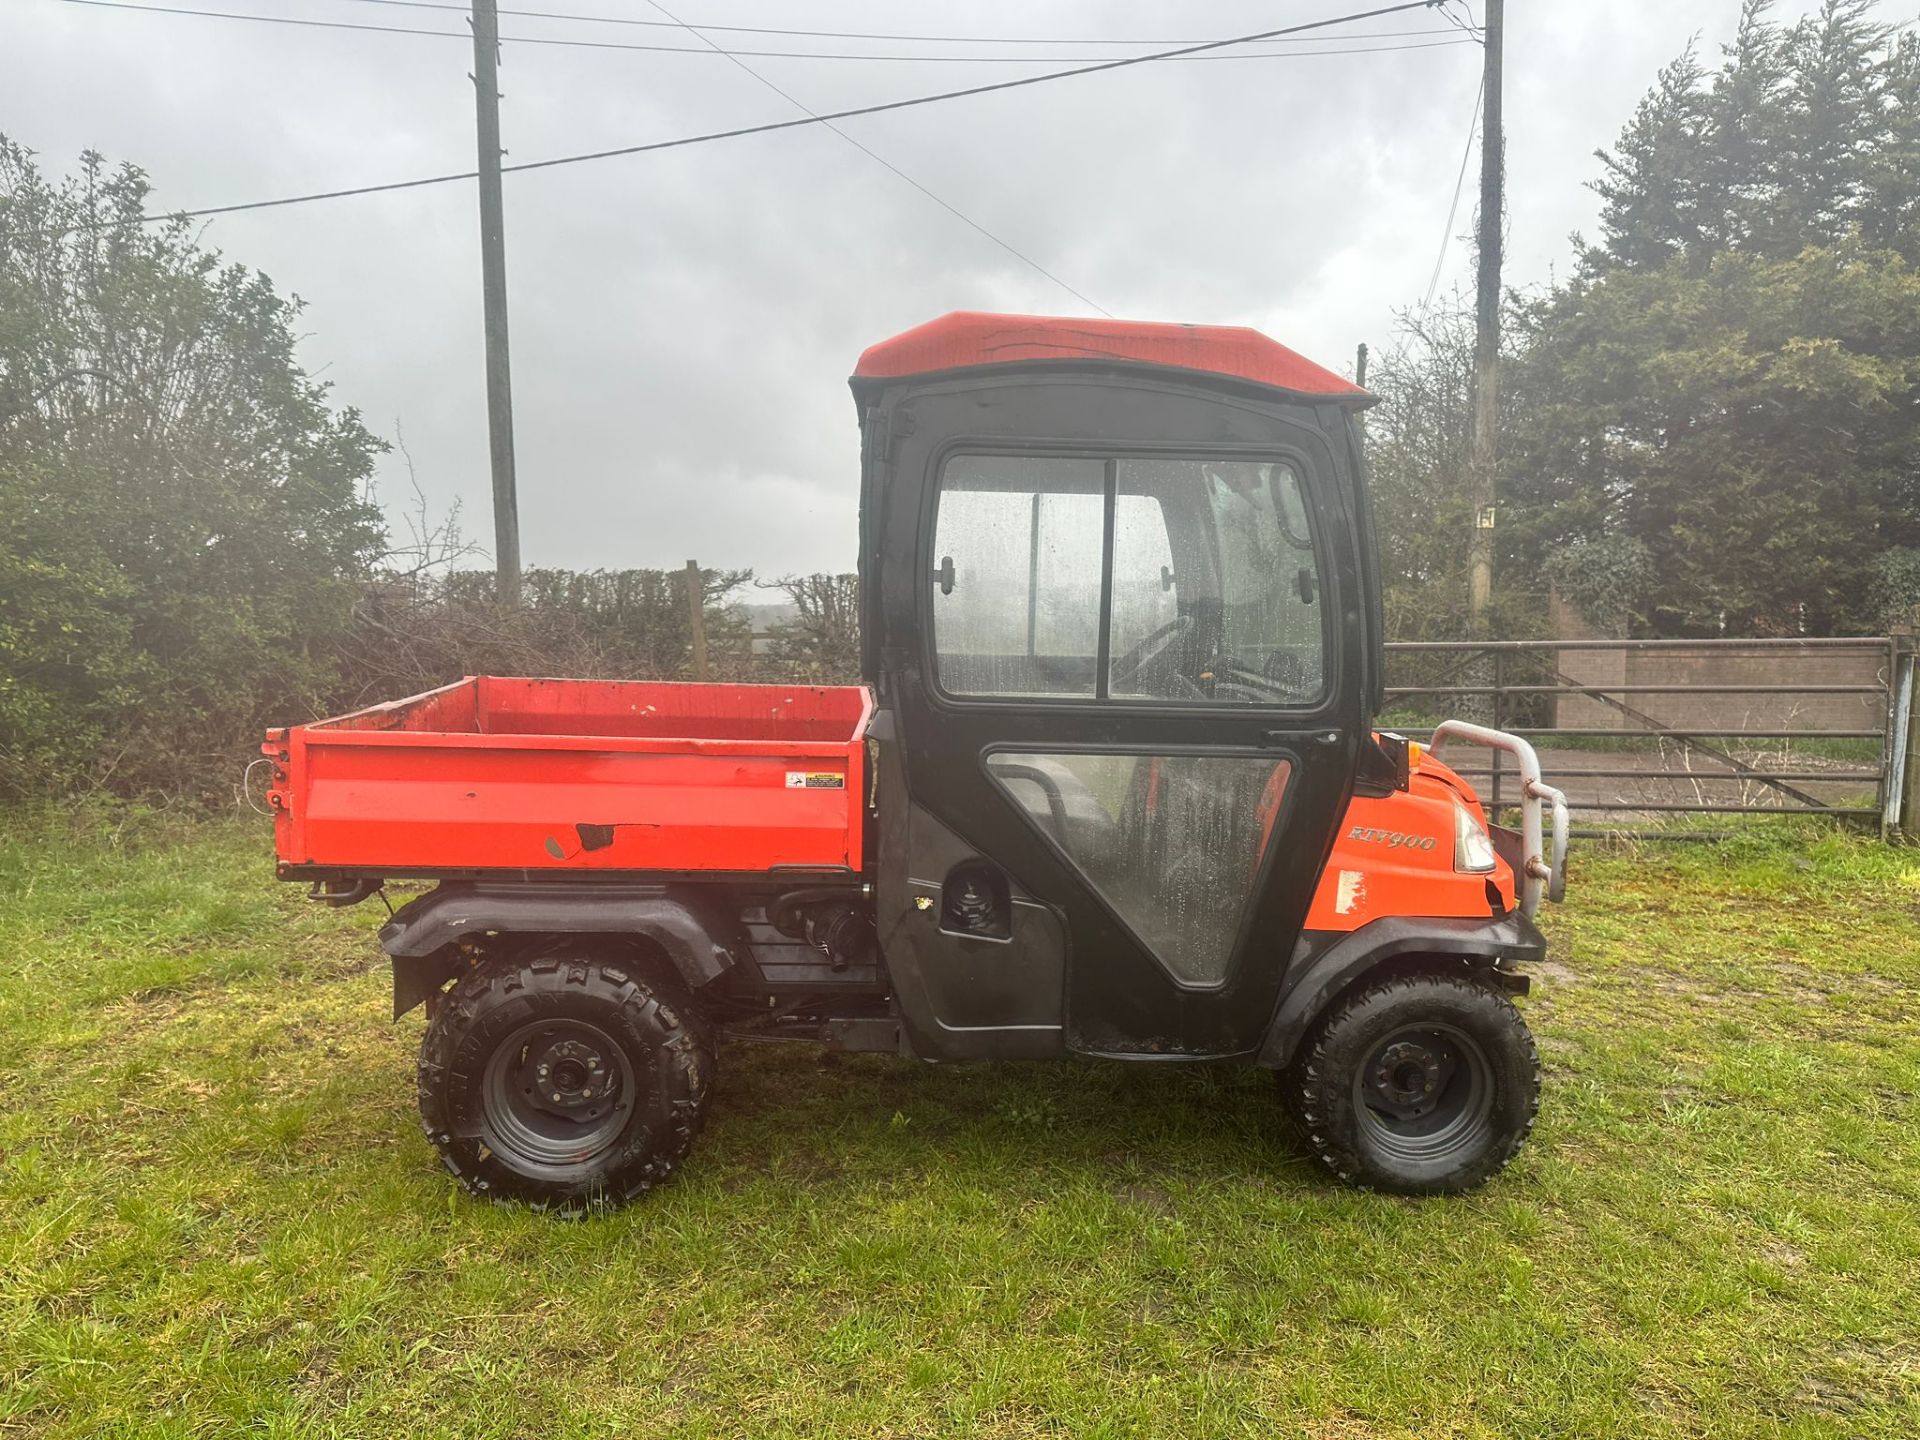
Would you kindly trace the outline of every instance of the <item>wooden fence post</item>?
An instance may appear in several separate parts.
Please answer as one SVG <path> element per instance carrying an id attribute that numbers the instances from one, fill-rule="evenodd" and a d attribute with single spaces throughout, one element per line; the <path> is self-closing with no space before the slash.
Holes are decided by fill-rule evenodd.
<path id="1" fill-rule="evenodd" d="M 691 652 L 693 676 L 696 681 L 707 682 L 710 676 L 704 621 L 704 586 L 698 562 L 690 559 L 686 564 L 685 573 L 691 637 Z"/>

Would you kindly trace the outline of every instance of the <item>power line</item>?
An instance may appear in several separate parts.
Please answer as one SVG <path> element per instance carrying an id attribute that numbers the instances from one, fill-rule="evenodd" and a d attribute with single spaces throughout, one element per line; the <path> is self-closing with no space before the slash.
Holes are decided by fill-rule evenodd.
<path id="1" fill-rule="evenodd" d="M 139 13 L 219 19 L 354 32 L 451 39 L 470 44 L 470 36 L 453 31 L 203 9 L 121 0 L 61 0 L 61 3 Z M 957 55 L 841 52 L 758 49 L 726 52 L 751 57 L 873 62 L 1007 64 L 1091 63 L 1116 58 L 1109 56 L 1083 56 Z M 1307 58 L 1437 48 L 1470 42 L 1463 37 L 1407 43 L 1224 55 L 1172 55 L 1167 58 L 1240 61 Z M 670 54 L 711 55 L 713 51 L 697 47 L 530 36 L 500 36 L 506 44 Z"/>
<path id="2" fill-rule="evenodd" d="M 1461 7 L 1465 12 L 1464 20 L 1454 15 L 1451 8 L 1454 0 L 1446 0 L 1440 8 L 1440 14 L 1452 28 L 1472 36 L 1477 40 L 1483 40 L 1485 29 L 1474 20 L 1470 0 L 1460 0 Z"/>
<path id="3" fill-rule="evenodd" d="M 822 30 L 700 23 L 696 28 L 703 32 L 831 39 L 850 39 L 937 44 L 986 44 L 1036 46 L 1091 45 L 1181 45 L 1199 42 L 1192 38 L 986 36 Z M 657 29 L 693 29 L 684 23 L 624 16 L 592 15 L 502 8 L 498 14 L 547 21 L 613 25 Z M 470 6 L 446 0 L 346 0 L 350 3 L 375 4 L 402 8 L 467 14 Z M 1459 28 L 1457 22 L 1445 27 L 1423 30 L 1363 32 L 1343 38 L 1405 38 L 1455 34 Z"/>
<path id="4" fill-rule="evenodd" d="M 1430 308 L 1436 292 L 1456 216 L 1468 161 L 1471 155 L 1485 89 L 1485 78 L 1483 74 L 1470 118 L 1463 154 L 1439 251 L 1421 311 L 1423 316 Z"/>
<path id="5" fill-rule="evenodd" d="M 722 55 L 757 82 L 812 118 L 999 247 L 1101 315 L 1112 318 L 1112 313 L 1038 262 L 937 194 L 924 184 L 838 126 L 823 118 L 787 91 L 747 64 L 738 55 L 724 49 L 705 35 L 700 28 L 681 21 L 658 0 L 645 0 L 648 4 Z"/>
<path id="6" fill-rule="evenodd" d="M 1189 54 L 1241 45 L 1437 5 L 1440 0 L 1405 0 L 1395 5 L 1205 43 L 1201 45 L 1120 58 L 1076 67 L 787 120 L 503 166 L 503 172 L 527 172 L 787 130 L 1021 88 L 1179 58 Z M 141 216 L 136 223 L 160 223 L 177 219 L 200 218 L 472 180 L 478 172 L 466 171 L 227 205 Z M 69 227 L 56 233 L 69 234 L 91 229 L 109 229 L 128 222 L 117 219 L 91 226 Z"/>

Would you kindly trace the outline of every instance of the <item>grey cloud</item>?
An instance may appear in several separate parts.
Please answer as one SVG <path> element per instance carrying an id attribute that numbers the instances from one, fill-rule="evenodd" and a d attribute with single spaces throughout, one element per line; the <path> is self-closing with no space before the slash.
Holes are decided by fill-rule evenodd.
<path id="1" fill-rule="evenodd" d="M 863 346 L 950 308 L 1079 312 L 1073 299 L 832 134 L 810 129 L 511 178 L 508 185 L 510 274 L 524 546 L 529 563 L 585 566 L 703 562 L 779 571 L 852 565 L 857 444 L 844 380 Z M 1463 49 L 1139 69 L 847 123 L 858 138 L 1116 314 L 1254 324 L 1325 363 L 1345 366 L 1357 341 L 1388 341 L 1394 313 L 1425 292 L 1462 152 L 1480 52 Z M 44 0 L 7 0 L 9 43 L 0 54 L 1 125 L 62 169 L 87 145 L 148 168 L 166 205 L 207 204 L 468 167 L 472 146 L 468 54 L 456 43 L 84 9 Z M 468 185 L 218 219 L 208 239 L 309 300 L 304 356 L 381 430 L 401 424 L 421 483 L 438 507 L 460 498 L 473 539 L 489 531 L 473 202 Z M 1640 0 L 1613 6 L 1519 0 L 1509 5 L 1510 281 L 1542 281 L 1593 214 L 1591 150 L 1610 142 L 1653 75 L 1697 30 L 1707 53 L 1733 30 L 1736 0 Z M 508 46 L 503 74 L 507 143 L 518 160 L 787 117 L 791 108 L 721 59 Z M 1256 3 L 992 5 L 820 0 L 801 11 L 770 3 L 726 5 L 727 23 L 997 33 L 1157 34 L 1258 29 L 1276 12 Z M 819 110 L 976 82 L 1000 67 L 753 62 Z M 305 0 L 294 13 L 365 20 L 374 7 Z M 1468 276 L 1468 246 L 1450 245 L 1447 282 Z M 383 494 L 405 498 L 398 456 L 385 466 Z M 458 24 L 458 17 L 394 11 L 408 22 Z M 645 5 L 599 0 L 606 13 L 648 14 Z M 1472 174 L 1454 231 L 1471 226 Z M 1299 13 L 1338 14 L 1338 0 Z"/>

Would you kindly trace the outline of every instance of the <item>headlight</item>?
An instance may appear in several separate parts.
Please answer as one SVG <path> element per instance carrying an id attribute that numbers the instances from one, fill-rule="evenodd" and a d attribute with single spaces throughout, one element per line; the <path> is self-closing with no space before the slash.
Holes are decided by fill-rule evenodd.
<path id="1" fill-rule="evenodd" d="M 1496 852 L 1478 813 L 1456 798 L 1454 802 L 1455 814 L 1455 871 L 1471 873 L 1486 873 L 1496 868 Z"/>

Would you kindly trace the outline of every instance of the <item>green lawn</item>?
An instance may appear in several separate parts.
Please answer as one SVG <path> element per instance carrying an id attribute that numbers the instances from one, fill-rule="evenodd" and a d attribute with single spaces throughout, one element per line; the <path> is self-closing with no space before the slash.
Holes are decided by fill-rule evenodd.
<path id="1" fill-rule="evenodd" d="M 382 910 L 320 911 L 271 879 L 266 833 L 250 825 L 73 827 L 18 819 L 0 833 L 0 1435 L 674 1436 L 1915 1435 L 1920 1413 L 1920 856 L 1809 829 L 1765 829 L 1738 843 L 1579 854 L 1570 903 L 1546 917 L 1555 952 L 1528 1006 L 1549 1071 L 1536 1137 L 1507 1175 L 1468 1199 L 1407 1201 L 1338 1189 L 1307 1162 L 1258 1073 L 1113 1066 L 935 1068 L 881 1057 L 827 1059 L 805 1048 L 724 1048 L 711 1128 L 674 1184 L 639 1208 L 574 1224 L 461 1197 L 418 1132 L 411 1093 L 419 1013 L 395 1025 L 372 932 Z"/>

